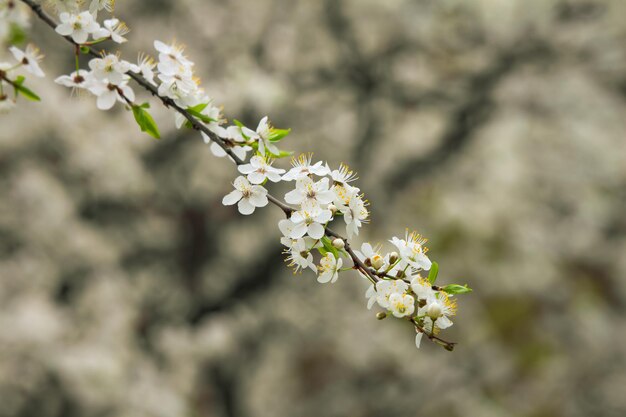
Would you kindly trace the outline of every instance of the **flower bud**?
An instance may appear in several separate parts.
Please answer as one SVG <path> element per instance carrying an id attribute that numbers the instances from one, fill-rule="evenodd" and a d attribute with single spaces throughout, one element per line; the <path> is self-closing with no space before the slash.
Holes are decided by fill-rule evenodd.
<path id="1" fill-rule="evenodd" d="M 441 317 L 443 312 L 441 306 L 437 303 L 431 303 L 427 308 L 426 314 L 433 320 L 435 320 L 440 317 Z"/>
<path id="2" fill-rule="evenodd" d="M 328 208 L 331 212 L 333 216 L 335 215 L 338 209 L 337 208 L 334 204 L 330 204 L 329 203 Z"/>
<path id="3" fill-rule="evenodd" d="M 345 243 L 343 239 L 339 238 L 337 238 L 332 241 L 332 245 L 336 248 L 338 249 L 342 249 L 345 247 Z"/>
<path id="4" fill-rule="evenodd" d="M 387 317 L 387 313 L 385 312 L 378 312 L 376 315 L 377 320 L 382 320 L 386 318 Z"/>
<path id="5" fill-rule="evenodd" d="M 397 252 L 391 252 L 389 255 L 389 263 L 392 265 L 398 261 L 399 256 Z"/>
<path id="6" fill-rule="evenodd" d="M 384 264 L 384 260 L 380 255 L 376 254 L 377 255 L 372 256 L 370 260 L 371 264 L 371 265 L 375 270 L 379 270 Z"/>

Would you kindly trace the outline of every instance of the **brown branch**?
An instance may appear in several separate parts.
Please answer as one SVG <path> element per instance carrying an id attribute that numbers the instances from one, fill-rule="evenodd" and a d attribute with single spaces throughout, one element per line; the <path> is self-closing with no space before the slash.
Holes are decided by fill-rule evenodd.
<path id="1" fill-rule="evenodd" d="M 170 107 L 185 117 L 190 123 L 193 129 L 207 135 L 209 139 L 216 143 L 229 155 L 236 165 L 241 165 L 246 162 L 237 157 L 224 140 L 212 132 L 202 123 L 186 110 L 178 105 L 170 98 L 159 95 L 157 88 L 138 75 L 131 72 L 127 74 L 138 84 L 162 102 L 165 107 Z M 361 261 L 353 250 L 348 240 L 329 228 L 325 228 L 325 235 L 330 237 L 342 239 L 345 244 L 345 250 L 349 255 L 353 262 L 355 269 L 366 275 L 373 284 L 377 282 L 381 279 L 372 270 Z M 30 7 L 37 16 L 54 30 L 58 24 L 42 9 L 41 5 L 32 0 L 20 0 Z M 414 324 L 416 329 L 426 335 L 430 340 L 439 344 L 448 350 L 452 350 L 455 344 L 451 342 L 446 341 L 426 332 L 412 317 L 410 321 Z M 296 210 L 268 193 L 267 197 L 270 202 L 280 208 L 288 218 Z M 207 312 L 202 309 L 189 318 L 193 321 L 198 320 Z M 100 54 L 93 51 L 93 49 L 89 48 L 88 55 L 99 59 L 104 51 L 100 51 Z M 74 42 L 71 37 L 59 35 L 78 49 L 81 45 Z M 131 105 L 135 105 L 122 94 L 118 88 L 118 93 Z M 210 306 L 207 310 L 211 310 Z"/>

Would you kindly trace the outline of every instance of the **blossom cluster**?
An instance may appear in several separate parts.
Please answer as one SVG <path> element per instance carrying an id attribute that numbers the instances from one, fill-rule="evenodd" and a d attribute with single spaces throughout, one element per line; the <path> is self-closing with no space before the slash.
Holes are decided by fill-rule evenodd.
<path id="1" fill-rule="evenodd" d="M 13 73 L 23 70 L 37 77 L 44 77 L 45 75 L 39 65 L 39 63 L 43 57 L 39 52 L 38 48 L 30 44 L 23 50 L 12 45 L 9 49 L 15 61 L 13 62 L 0 62 L 0 113 L 8 113 L 15 105 L 18 94 L 21 94 L 26 97 L 35 100 L 40 99 L 33 92 L 24 86 L 25 79 L 24 75 L 16 75 L 14 79 Z M 13 97 L 9 96 L 8 91 L 9 87 L 12 87 L 14 91 Z"/>
<path id="2" fill-rule="evenodd" d="M 352 250 L 352 243 L 370 217 L 369 204 L 360 189 L 354 183 L 358 177 L 345 163 L 334 169 L 325 161 L 313 161 L 313 154 L 304 154 L 292 159 L 291 167 L 286 169 L 275 166 L 276 161 L 292 154 L 279 148 L 280 142 L 290 133 L 289 129 L 276 129 L 265 115 L 253 130 L 236 120 L 229 126 L 221 110 L 205 92 L 194 72 L 195 65 L 186 55 L 182 45 L 154 40 L 157 60 L 140 53 L 137 63 L 127 62 L 118 54 L 107 52 L 96 55 L 90 50 L 94 45 L 109 41 L 118 44 L 125 42 L 129 28 L 114 17 L 98 22 L 99 11 L 113 11 L 114 0 L 92 0 L 88 5 L 79 0 L 49 1 L 57 13 L 59 22 L 53 29 L 74 44 L 76 70 L 55 80 L 58 84 L 95 95 L 98 109 L 107 110 L 119 102 L 132 111 L 140 128 L 155 137 L 159 136 L 157 126 L 147 111 L 148 103 L 136 104 L 134 91 L 129 84 L 133 80 L 176 111 L 174 121 L 177 128 L 187 127 L 198 130 L 214 155 L 229 158 L 236 164 L 239 174 L 233 181 L 233 190 L 221 200 L 225 206 L 236 205 L 240 214 L 249 215 L 272 202 L 282 209 L 287 217 L 277 222 L 288 263 L 297 272 L 309 269 L 315 273 L 320 284 L 335 283 L 343 271 L 354 270 L 370 284 L 365 293 L 368 310 L 376 304 L 383 310 L 376 315 L 380 319 L 390 316 L 408 321 L 417 332 L 415 342 L 418 348 L 423 335 L 451 350 L 454 345 L 439 338 L 438 333 L 452 325 L 451 317 L 457 312 L 455 295 L 472 291 L 466 286 L 453 284 L 442 287 L 435 286 L 439 267 L 427 255 L 426 240 L 414 232 L 389 239 L 394 251 L 383 253 L 381 248 L 365 241 L 358 250 Z M 23 94 L 30 92 L 23 85 L 23 78 L 12 81 L 7 74 L 20 66 L 36 76 L 44 76 L 38 65 L 40 57 L 34 47 L 29 46 L 25 51 L 14 48 L 10 49 L 19 64 L 0 64 L 0 89 L 4 80 Z M 278 182 L 289 184 L 291 189 L 284 195 L 284 203 L 272 196 L 266 186 Z M 79 67 L 79 54 L 89 54 L 88 70 Z M 341 226 L 347 236 L 331 230 L 336 226 Z"/>

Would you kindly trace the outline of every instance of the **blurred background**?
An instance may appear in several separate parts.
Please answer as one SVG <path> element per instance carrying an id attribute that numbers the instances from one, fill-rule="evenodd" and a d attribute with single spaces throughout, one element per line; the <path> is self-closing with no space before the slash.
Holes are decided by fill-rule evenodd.
<path id="1" fill-rule="evenodd" d="M 319 285 L 310 271 L 296 276 L 284 265 L 276 223 L 282 214 L 272 206 L 246 218 L 220 203 L 236 173 L 227 160 L 214 158 L 195 132 L 174 129 L 173 115 L 153 101 L 153 113 L 164 137 L 159 142 L 140 132 L 128 111 L 99 112 L 92 98 L 70 98 L 70 91 L 53 83 L 55 77 L 73 71 L 72 49 L 33 17 L 30 38 L 48 56 L 43 64 L 47 79 L 30 80 L 42 103 L 21 102 L 11 114 L 0 116 L 0 417 L 354 416 L 359 417 L 418 416 L 623 417 L 626 413 L 626 3 L 622 0 L 255 0 L 118 1 L 116 14 L 133 29 L 121 51 L 131 61 L 140 50 L 153 53 L 152 40 L 184 42 L 206 89 L 230 119 L 236 118 L 253 127 L 267 114 L 277 127 L 293 128 L 284 146 L 297 152 L 311 152 L 335 167 L 343 161 L 359 172 L 359 185 L 371 202 L 372 223 L 362 230 L 359 241 L 382 242 L 411 228 L 429 237 L 430 257 L 440 263 L 440 282 L 468 284 L 476 291 L 459 299 L 458 318 L 444 336 L 460 343 L 452 354 L 426 341 L 416 351 L 413 330 L 400 320 L 377 321 L 366 307 L 366 282 L 348 273 L 333 285 Z"/>

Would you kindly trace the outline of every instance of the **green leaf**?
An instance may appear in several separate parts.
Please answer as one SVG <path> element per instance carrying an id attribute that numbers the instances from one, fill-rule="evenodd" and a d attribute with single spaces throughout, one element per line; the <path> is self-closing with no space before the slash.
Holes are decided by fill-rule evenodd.
<path id="1" fill-rule="evenodd" d="M 11 23 L 9 29 L 7 39 L 8 44 L 13 45 L 17 45 L 21 44 L 25 42 L 27 37 L 25 32 L 17 23 Z"/>
<path id="2" fill-rule="evenodd" d="M 270 152 L 270 155 L 274 157 L 275 158 L 283 158 L 291 156 L 295 152 L 291 151 L 286 151 L 280 150 L 279 154 L 275 154 Z"/>
<path id="3" fill-rule="evenodd" d="M 32 91 L 22 85 L 24 81 L 24 77 L 20 75 L 13 84 L 13 87 L 15 91 L 15 95 L 21 94 L 26 98 L 32 101 L 41 101 L 40 97 Z"/>
<path id="4" fill-rule="evenodd" d="M 318 252 L 322 255 L 320 256 L 325 256 L 328 252 L 325 248 L 321 247 L 317 247 Z"/>
<path id="5" fill-rule="evenodd" d="M 337 260 L 339 257 L 339 253 L 338 249 L 333 246 L 332 242 L 328 236 L 323 236 L 321 240 L 322 245 L 323 243 L 323 248 L 325 252 L 323 255 L 326 253 L 331 252 Z M 322 253 L 322 251 L 319 252 Z"/>
<path id="6" fill-rule="evenodd" d="M 242 124 L 239 120 L 235 119 L 232 121 L 236 124 L 235 125 L 241 128 L 243 128 L 244 127 L 243 122 Z"/>
<path id="7" fill-rule="evenodd" d="M 88 46 L 82 45 L 84 46 L 80 46 L 80 50 L 82 54 L 89 54 L 91 50 L 92 49 Z"/>
<path id="8" fill-rule="evenodd" d="M 208 103 L 202 103 L 195 106 L 193 106 L 187 107 L 187 110 L 191 112 L 197 112 L 199 113 L 203 111 L 208 105 Z"/>
<path id="9" fill-rule="evenodd" d="M 145 107 L 143 103 L 142 105 L 133 105 L 132 108 L 133 114 L 137 123 L 142 131 L 157 139 L 160 139 L 160 134 L 157 126 L 154 120 L 150 114 L 145 110 Z"/>
<path id="10" fill-rule="evenodd" d="M 212 118 L 197 111 L 193 110 L 187 109 L 188 112 L 195 117 L 201 120 L 202 122 L 207 123 L 215 122 L 216 121 Z"/>
<path id="11" fill-rule="evenodd" d="M 279 141 L 285 137 L 290 133 L 291 129 L 279 129 L 273 128 L 271 130 L 269 138 L 268 138 L 270 142 L 277 142 Z"/>
<path id="12" fill-rule="evenodd" d="M 467 284 L 463 285 L 454 284 L 450 284 L 442 288 L 442 292 L 443 291 L 449 294 L 463 294 L 468 293 L 473 291 L 472 289 L 467 286 Z"/>
<path id="13" fill-rule="evenodd" d="M 436 262 L 432 262 L 431 268 L 429 272 L 428 279 L 428 280 L 432 286 L 434 284 L 437 278 L 438 274 L 438 268 L 439 270 L 438 263 Z"/>
<path id="14" fill-rule="evenodd" d="M 14 83 L 20 85 L 20 86 L 23 85 L 24 81 L 25 81 L 25 77 L 21 75 L 14 80 Z"/>

